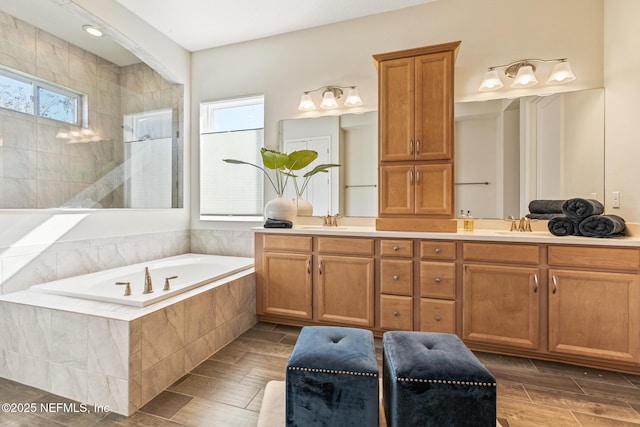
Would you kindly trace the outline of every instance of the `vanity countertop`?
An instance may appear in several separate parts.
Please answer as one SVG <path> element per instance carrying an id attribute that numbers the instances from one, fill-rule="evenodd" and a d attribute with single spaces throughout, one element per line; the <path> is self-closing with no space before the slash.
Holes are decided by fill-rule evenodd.
<path id="1" fill-rule="evenodd" d="M 253 229 L 255 232 L 266 233 L 343 236 L 360 237 L 431 239 L 444 240 L 483 241 L 530 243 L 579 245 L 640 247 L 640 237 L 625 236 L 606 238 L 598 238 L 579 236 L 555 236 L 547 231 L 522 232 L 493 229 L 476 229 L 472 231 L 464 231 L 460 228 L 456 233 L 444 232 L 389 231 L 376 230 L 374 226 L 341 226 L 303 225 L 294 225 L 292 229 L 280 228 L 271 228 L 257 227 Z"/>

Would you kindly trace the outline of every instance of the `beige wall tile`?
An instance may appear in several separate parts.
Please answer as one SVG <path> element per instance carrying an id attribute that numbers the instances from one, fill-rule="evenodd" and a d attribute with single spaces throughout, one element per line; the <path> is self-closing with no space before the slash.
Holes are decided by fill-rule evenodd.
<path id="1" fill-rule="evenodd" d="M 176 352 L 184 346 L 184 303 L 182 302 L 148 315 L 142 318 L 142 370 L 145 371 L 154 365 Z"/>

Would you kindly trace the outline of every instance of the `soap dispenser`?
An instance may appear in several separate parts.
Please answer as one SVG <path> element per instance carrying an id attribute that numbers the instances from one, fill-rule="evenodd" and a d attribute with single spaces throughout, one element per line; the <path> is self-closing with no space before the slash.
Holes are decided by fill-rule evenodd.
<path id="1" fill-rule="evenodd" d="M 474 231 L 474 220 L 470 213 L 470 211 L 467 211 L 467 213 L 465 217 L 464 216 L 463 225 L 464 231 Z"/>

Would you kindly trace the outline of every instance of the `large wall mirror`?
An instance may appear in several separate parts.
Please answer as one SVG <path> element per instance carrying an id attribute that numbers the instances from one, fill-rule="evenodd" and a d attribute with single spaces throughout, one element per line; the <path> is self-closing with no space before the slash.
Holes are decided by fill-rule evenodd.
<path id="1" fill-rule="evenodd" d="M 604 88 L 549 95 L 456 104 L 455 142 L 456 164 L 455 178 L 456 212 L 469 210 L 475 218 L 501 219 L 511 215 L 518 217 L 528 213 L 528 202 L 534 199 L 562 199 L 580 197 L 604 200 Z M 281 147 L 290 147 L 286 142 L 319 139 L 325 140 L 329 151 L 328 158 L 343 165 L 319 185 L 326 185 L 329 189 L 322 194 L 332 194 L 326 203 L 318 202 L 319 210 L 314 210 L 314 215 L 339 212 L 347 216 L 377 217 L 377 111 L 363 114 L 345 114 L 338 116 L 285 120 L 281 122 Z"/>
<path id="2" fill-rule="evenodd" d="M 75 208 L 170 208 L 183 207 L 183 86 L 166 80 L 157 72 L 107 37 L 91 39 L 82 29 L 87 20 L 54 2 L 30 0 L 7 0 L 0 11 L 0 100 L 0 209 Z"/>

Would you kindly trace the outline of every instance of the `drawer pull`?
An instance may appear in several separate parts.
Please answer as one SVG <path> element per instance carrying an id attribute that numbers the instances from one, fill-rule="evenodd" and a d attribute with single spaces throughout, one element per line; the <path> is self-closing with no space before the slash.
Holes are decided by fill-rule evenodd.
<path id="1" fill-rule="evenodd" d="M 537 274 L 534 274 L 534 285 L 535 283 L 534 289 L 534 293 L 537 293 L 538 289 L 538 278 Z"/>
<path id="2" fill-rule="evenodd" d="M 441 253 L 441 249 L 438 247 L 437 246 L 434 250 L 436 254 L 437 252 L 437 254 Z"/>
<path id="3" fill-rule="evenodd" d="M 398 246 L 394 246 L 393 249 L 393 251 L 398 251 L 399 249 L 399 247 Z"/>
<path id="4" fill-rule="evenodd" d="M 437 314 L 434 318 L 436 322 L 437 320 L 437 322 L 441 321 L 441 317 L 438 315 Z"/>
<path id="5" fill-rule="evenodd" d="M 558 289 L 557 279 L 555 275 L 553 275 L 552 278 L 553 287 L 552 292 L 553 294 L 557 294 L 556 293 Z"/>
<path id="6" fill-rule="evenodd" d="M 440 282 L 441 284 L 441 278 L 437 277 L 434 279 L 434 282 L 439 284 Z"/>
<path id="7" fill-rule="evenodd" d="M 396 311 L 393 312 L 394 317 L 399 317 L 400 315 L 400 313 Z"/>
<path id="8" fill-rule="evenodd" d="M 398 275 L 394 275 L 393 278 L 394 282 L 395 281 L 399 280 L 399 276 Z"/>

